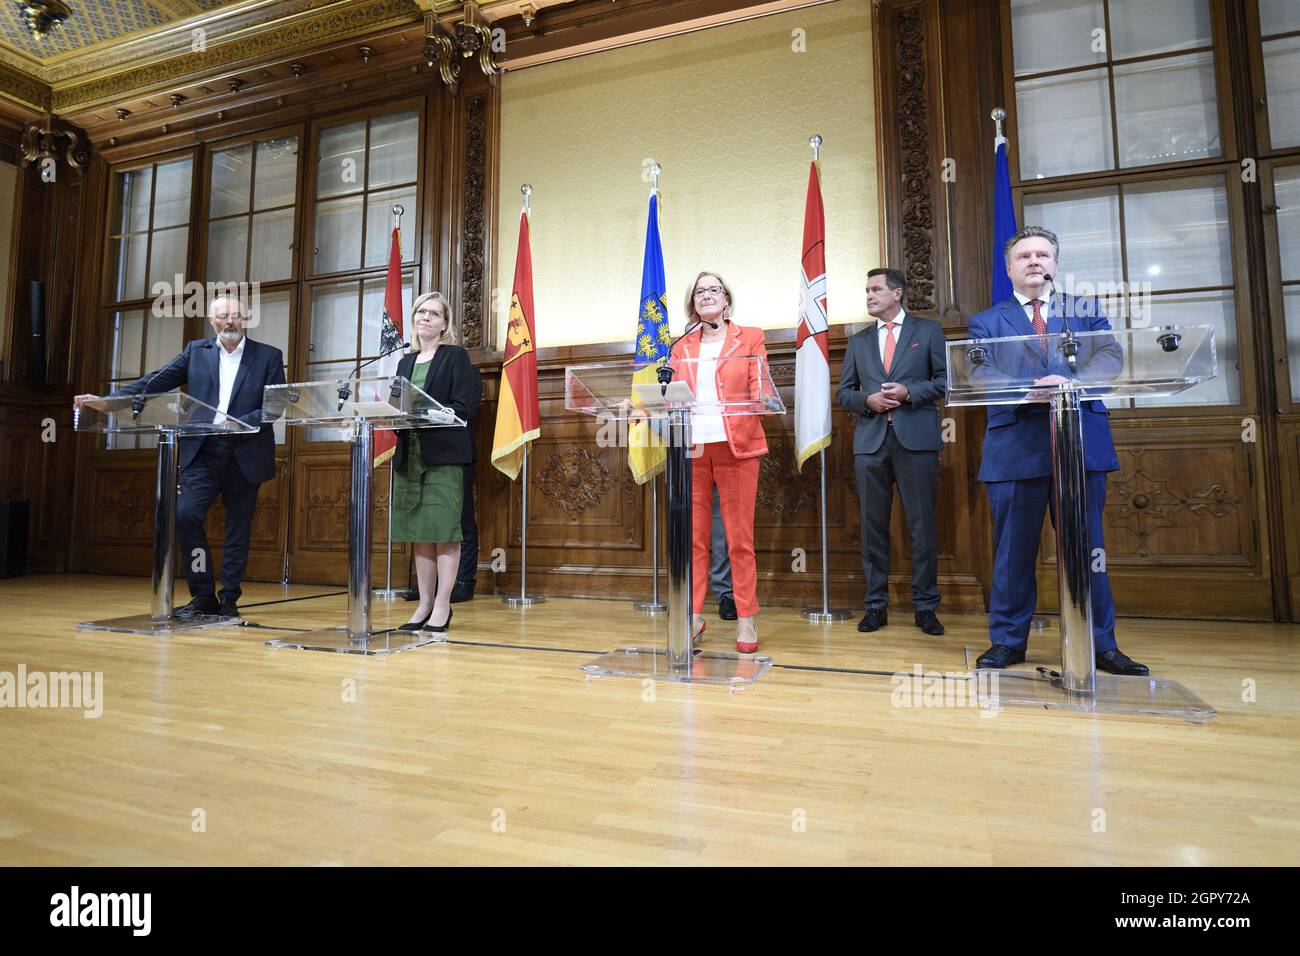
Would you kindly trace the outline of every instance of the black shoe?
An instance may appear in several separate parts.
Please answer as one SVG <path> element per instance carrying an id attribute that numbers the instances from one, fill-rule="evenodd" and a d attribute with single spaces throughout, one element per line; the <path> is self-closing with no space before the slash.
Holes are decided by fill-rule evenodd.
<path id="1" fill-rule="evenodd" d="M 1023 650 L 1017 650 L 1007 646 L 994 644 L 977 659 L 977 668 L 989 668 L 1000 669 L 1012 664 L 1025 662 L 1025 654 Z"/>
<path id="2" fill-rule="evenodd" d="M 426 628 L 428 616 L 425 619 L 406 623 L 399 626 L 396 630 L 407 631 L 420 631 Z M 429 616 L 433 615 L 431 611 Z"/>
<path id="3" fill-rule="evenodd" d="M 1096 663 L 1098 668 L 1113 674 L 1128 676 L 1148 676 L 1149 668 L 1145 665 L 1134 661 L 1117 648 L 1114 648 L 1096 655 Z"/>
<path id="4" fill-rule="evenodd" d="M 933 610 L 915 611 L 915 625 L 928 635 L 944 635 L 945 629 L 937 617 L 936 613 Z"/>
<path id="5" fill-rule="evenodd" d="M 873 632 L 888 624 L 886 608 L 869 608 L 866 613 L 857 626 L 857 631 L 866 633 Z"/>
<path id="6" fill-rule="evenodd" d="M 173 611 L 172 618 L 183 621 L 216 615 L 220 609 L 220 605 L 214 595 L 201 595 L 194 598 L 186 605 Z"/>
<path id="7" fill-rule="evenodd" d="M 727 594 L 720 597 L 718 603 L 718 612 L 719 616 L 722 620 L 731 621 L 739 620 L 733 595 Z"/>
<path id="8" fill-rule="evenodd" d="M 420 597 L 418 589 L 413 588 L 402 592 L 401 596 L 404 601 L 418 601 Z"/>
<path id="9" fill-rule="evenodd" d="M 474 596 L 475 585 L 471 582 L 467 583 L 458 582 L 454 583 L 450 598 L 450 603 L 464 603 L 472 600 Z"/>
<path id="10" fill-rule="evenodd" d="M 420 629 L 421 630 L 439 633 L 444 633 L 448 631 L 452 618 L 454 612 L 453 609 L 449 608 L 447 619 L 442 625 L 438 626 L 432 625 L 428 622 L 432 620 L 433 613 L 432 611 L 430 617 Z"/>
<path id="11" fill-rule="evenodd" d="M 236 601 L 232 599 L 222 599 L 219 605 L 219 615 L 225 617 L 240 618 L 241 616 L 237 607 Z"/>

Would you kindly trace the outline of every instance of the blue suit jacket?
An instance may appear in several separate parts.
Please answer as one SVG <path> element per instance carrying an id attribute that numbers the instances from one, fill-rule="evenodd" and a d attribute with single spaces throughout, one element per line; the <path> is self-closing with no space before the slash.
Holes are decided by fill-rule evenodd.
<path id="1" fill-rule="evenodd" d="M 1050 405 L 1044 402 L 989 406 L 979 481 L 988 482 L 1047 477 L 1053 472 L 1050 442 Z M 988 367 L 975 377 L 1070 375 L 1062 359 L 1047 360 L 1034 343 L 1006 343 L 993 348 Z M 1108 410 L 1100 400 L 1081 402 L 1085 465 L 1088 471 L 1116 471 L 1119 466 L 1110 430 Z M 972 340 L 1036 334 L 1020 303 L 1013 296 L 971 317 L 968 328 Z M 1060 295 L 1047 315 L 1048 334 L 1065 332 L 1059 301 L 1063 299 L 1070 309 L 1069 327 L 1075 332 L 1111 330 L 1110 323 L 1094 300 Z M 1119 372 L 1123 363 L 1122 347 L 1112 338 L 1106 336 L 1103 342 L 1083 341 L 1078 358 L 1079 378 L 1109 379 Z"/>
<path id="2" fill-rule="evenodd" d="M 167 392 L 185 385 L 188 395 L 215 408 L 220 402 L 219 353 L 221 346 L 215 338 L 192 341 L 180 355 L 156 374 L 152 373 L 115 390 L 114 395 Z M 253 425 L 260 425 L 264 386 L 285 383 L 282 354 L 278 348 L 246 339 L 227 414 Z M 256 433 L 228 436 L 234 444 L 235 458 L 248 481 L 258 484 L 269 480 L 275 475 L 275 443 L 272 425 L 266 423 Z M 202 443 L 202 438 L 181 439 L 179 449 L 179 465 L 182 470 L 192 462 Z"/>

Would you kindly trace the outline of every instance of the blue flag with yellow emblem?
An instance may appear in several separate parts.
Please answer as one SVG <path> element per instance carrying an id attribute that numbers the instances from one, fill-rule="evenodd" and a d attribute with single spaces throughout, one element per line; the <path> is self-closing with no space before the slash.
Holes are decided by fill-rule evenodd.
<path id="1" fill-rule="evenodd" d="M 657 383 L 657 366 L 668 357 L 672 339 L 666 309 L 666 283 L 658 216 L 658 191 L 652 191 L 649 202 L 649 211 L 644 254 L 640 303 L 634 345 L 633 384 Z M 636 482 L 641 485 L 653 478 L 665 465 L 666 448 L 648 421 L 630 422 L 629 433 L 629 466 Z"/>

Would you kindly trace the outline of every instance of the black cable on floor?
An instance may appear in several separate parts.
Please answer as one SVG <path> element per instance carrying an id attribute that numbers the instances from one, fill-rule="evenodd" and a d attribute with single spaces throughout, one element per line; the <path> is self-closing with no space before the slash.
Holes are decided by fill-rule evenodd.
<path id="1" fill-rule="evenodd" d="M 443 643 L 478 647 L 512 649 L 578 654 L 599 655 L 606 652 L 598 650 L 532 646 L 533 645 L 517 645 L 498 643 L 447 640 Z"/>
<path id="2" fill-rule="evenodd" d="M 307 628 L 297 628 L 270 626 L 261 624 L 247 620 L 241 620 L 239 624 L 234 626 L 249 628 L 253 628 L 304 633 L 308 633 L 317 629 Z"/>
<path id="3" fill-rule="evenodd" d="M 321 594 L 290 598 L 246 604 L 241 604 L 240 607 L 247 608 L 257 607 L 315 599 L 319 598 L 346 595 L 348 591 L 340 591 L 338 592 L 330 592 Z"/>

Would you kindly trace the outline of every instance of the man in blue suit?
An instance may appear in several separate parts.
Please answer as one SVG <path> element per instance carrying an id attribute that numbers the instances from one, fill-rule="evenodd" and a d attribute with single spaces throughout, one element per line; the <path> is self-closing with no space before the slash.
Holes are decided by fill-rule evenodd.
<path id="1" fill-rule="evenodd" d="M 994 524 L 994 565 L 988 622 L 992 646 L 978 658 L 977 667 L 1001 668 L 1024 661 L 1030 625 L 1037 602 L 1035 570 L 1044 515 L 1051 503 L 1052 470 L 1048 389 L 1039 401 L 989 407 L 979 480 L 985 484 Z M 1027 226 L 1009 240 L 1004 251 L 1014 296 L 972 317 L 968 326 L 971 339 L 1058 334 L 1070 329 L 1075 332 L 1109 330 L 1111 325 L 1094 300 L 1050 295 L 1048 280 L 1058 272 L 1059 243 L 1055 234 L 1039 226 Z M 1106 494 L 1106 473 L 1119 469 L 1105 405 L 1099 401 L 1083 401 L 1082 416 L 1090 549 L 1104 548 L 1102 518 Z M 1033 377 L 1034 384 L 1049 386 L 1068 381 L 1068 369 L 1059 358 L 1048 359 L 1046 348 L 1036 348 L 1032 342 L 991 345 L 991 357 L 971 377 Z M 1142 676 L 1149 668 L 1128 658 L 1116 645 L 1114 606 L 1107 574 L 1102 570 L 1091 575 L 1092 614 L 1097 667 L 1110 673 Z M 1078 378 L 1114 378 L 1124 361 L 1119 344 L 1110 340 L 1084 343 L 1078 358 Z"/>
<path id="2" fill-rule="evenodd" d="M 192 600 L 172 615 L 184 621 L 207 615 L 238 616 L 237 603 L 247 565 L 251 526 L 260 484 L 275 477 L 275 440 L 272 426 L 264 423 L 256 433 L 182 439 L 179 448 L 180 488 L 175 527 Z M 216 338 L 193 341 L 166 366 L 116 390 L 113 395 L 157 394 L 185 386 L 192 397 L 219 410 L 217 414 L 260 425 L 264 386 L 285 383 L 283 355 L 278 348 L 250 340 L 243 334 L 248 315 L 237 298 L 225 294 L 214 299 L 207 314 Z M 226 514 L 226 529 L 221 570 L 222 592 L 217 596 L 204 524 L 218 493 L 222 496 Z M 77 406 L 98 396 L 81 394 L 74 399 Z"/>

